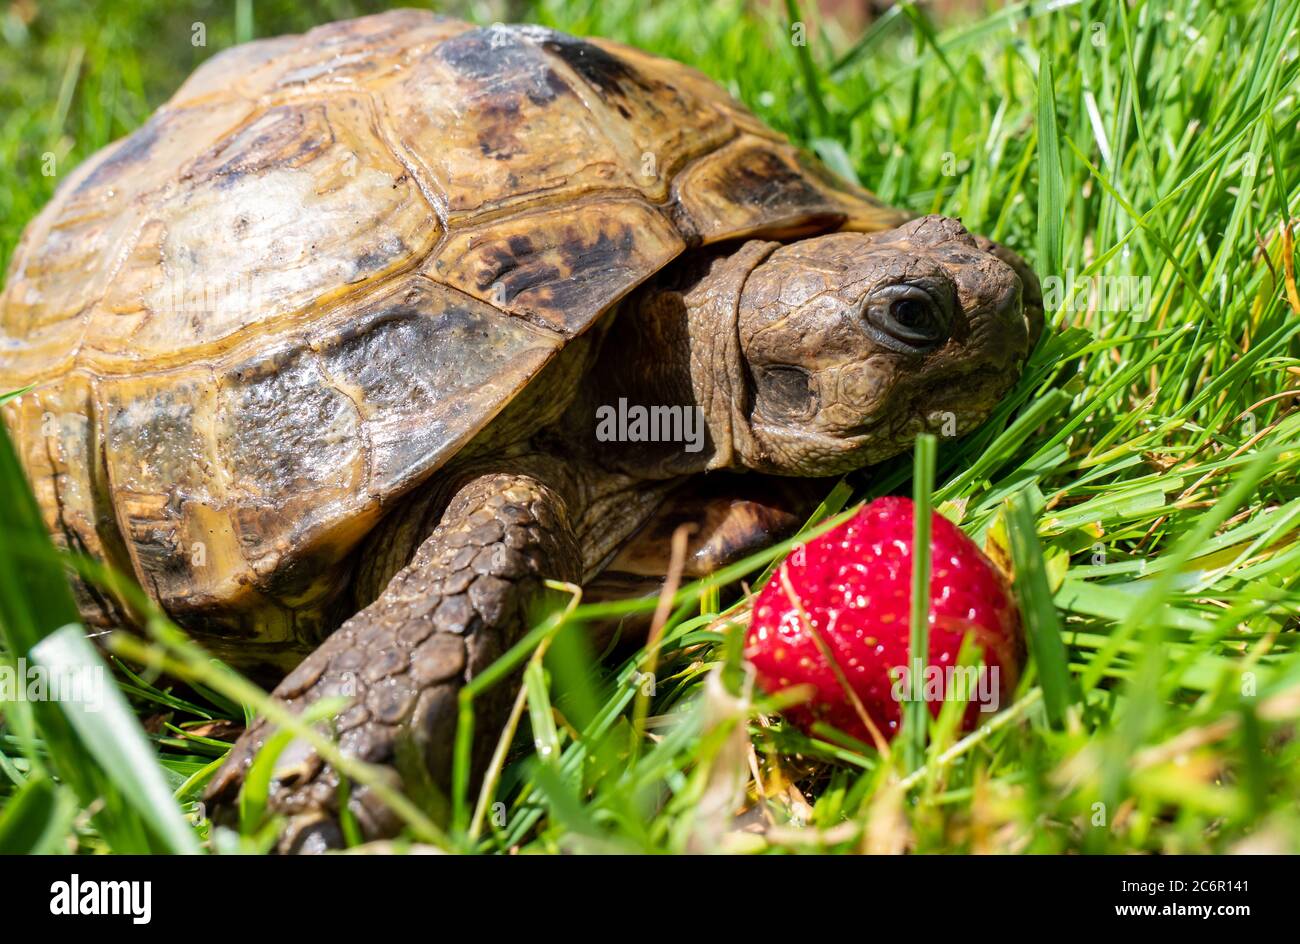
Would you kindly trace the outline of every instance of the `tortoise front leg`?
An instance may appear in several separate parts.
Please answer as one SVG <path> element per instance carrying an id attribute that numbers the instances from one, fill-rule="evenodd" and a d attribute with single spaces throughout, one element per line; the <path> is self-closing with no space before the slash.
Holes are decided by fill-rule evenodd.
<path id="1" fill-rule="evenodd" d="M 351 703 L 336 719 L 340 750 L 362 760 L 390 767 L 397 785 L 402 785 L 396 764 L 399 741 L 409 735 L 436 786 L 449 790 L 458 707 L 457 694 L 462 685 L 501 655 L 526 631 L 528 608 L 547 578 L 575 582 L 581 579 L 581 558 L 562 498 L 545 485 L 529 476 L 499 473 L 476 478 L 456 492 L 437 527 L 375 601 L 346 622 L 282 682 L 273 694 L 297 712 L 324 696 L 351 695 Z M 304 742 L 294 741 L 279 755 L 269 799 L 272 810 L 291 818 L 281 842 L 282 851 L 317 851 L 341 845 L 339 775 Z M 220 811 L 234 806 L 247 769 L 273 728 L 260 718 L 242 736 L 209 787 L 206 798 Z M 475 702 L 476 764 L 481 770 L 504 724 L 517 686 L 502 685 Z M 400 824 L 370 790 L 353 786 L 347 802 L 366 839 L 393 836 Z"/>

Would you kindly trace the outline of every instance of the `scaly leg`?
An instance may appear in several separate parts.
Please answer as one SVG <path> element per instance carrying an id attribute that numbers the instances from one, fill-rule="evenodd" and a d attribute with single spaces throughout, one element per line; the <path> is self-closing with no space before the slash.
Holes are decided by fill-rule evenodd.
<path id="1" fill-rule="evenodd" d="M 335 719 L 341 751 L 392 770 L 394 786 L 403 786 L 396 765 L 400 740 L 409 736 L 435 785 L 449 789 L 458 708 L 457 697 L 460 687 L 504 653 L 527 629 L 527 611 L 546 578 L 574 582 L 581 580 L 581 559 L 563 500 L 551 489 L 529 476 L 499 473 L 477 477 L 455 494 L 437 527 L 375 601 L 346 622 L 275 688 L 274 695 L 296 712 L 326 696 L 352 696 L 349 706 Z M 293 741 L 278 758 L 270 798 L 271 809 L 291 818 L 281 842 L 282 851 L 317 851 L 343 844 L 338 819 L 339 777 L 306 742 Z M 208 789 L 207 798 L 218 810 L 234 806 L 251 759 L 271 734 L 272 727 L 261 718 L 244 733 Z M 481 768 L 503 727 L 515 689 L 503 683 L 475 702 L 476 766 Z M 392 836 L 400 824 L 369 789 L 353 787 L 347 803 L 367 839 Z"/>

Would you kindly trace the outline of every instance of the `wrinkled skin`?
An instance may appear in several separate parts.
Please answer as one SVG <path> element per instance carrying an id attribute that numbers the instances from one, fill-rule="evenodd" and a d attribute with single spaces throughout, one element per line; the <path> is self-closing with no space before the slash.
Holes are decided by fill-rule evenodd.
<path id="1" fill-rule="evenodd" d="M 1042 324 L 1033 275 L 1008 251 L 974 238 L 955 220 L 929 216 L 884 233 L 834 233 L 787 244 L 757 241 L 680 266 L 631 297 L 591 353 L 592 365 L 563 415 L 549 427 L 471 458 L 442 480 L 449 504 L 432 488 L 379 541 L 400 570 L 370 577 L 376 596 L 284 681 L 275 693 L 297 710 L 330 694 L 351 697 L 354 704 L 337 719 L 344 751 L 390 768 L 394 786 L 411 785 L 412 772 L 398 773 L 403 757 L 420 756 L 435 788 L 449 788 L 458 688 L 482 669 L 527 631 L 529 608 L 547 579 L 574 583 L 597 576 L 611 551 L 623 549 L 597 585 L 662 572 L 663 518 L 688 507 L 699 525 L 687 556 L 702 573 L 760 548 L 798 524 L 798 496 L 714 493 L 692 507 L 680 487 L 707 470 L 805 477 L 835 475 L 905 451 L 917 433 L 953 422 L 958 433 L 979 424 L 1014 380 Z M 271 806 L 290 817 L 282 848 L 316 852 L 340 844 L 338 775 L 304 743 L 296 740 L 280 758 Z M 597 410 L 622 398 L 630 403 L 699 406 L 708 430 L 703 449 L 690 453 L 681 442 L 599 442 Z M 243 773 L 270 730 L 262 720 L 245 734 L 208 792 L 219 808 L 234 804 Z M 512 686 L 500 686 L 476 706 L 477 766 L 484 764 L 509 707 Z M 368 789 L 352 790 L 349 807 L 368 837 L 390 836 L 401 825 Z M 673 487 L 678 498 L 654 512 L 658 499 Z M 652 523 L 624 542 L 648 517 Z"/>

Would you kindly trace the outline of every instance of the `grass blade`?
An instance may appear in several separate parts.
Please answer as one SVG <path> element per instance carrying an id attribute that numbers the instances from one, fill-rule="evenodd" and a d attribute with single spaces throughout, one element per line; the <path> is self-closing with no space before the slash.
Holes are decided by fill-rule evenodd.
<path id="1" fill-rule="evenodd" d="M 904 758 L 909 772 L 917 769 L 923 761 L 929 723 L 929 713 L 924 697 L 925 684 L 924 677 L 929 660 L 929 629 L 931 565 L 931 525 L 933 485 L 936 456 L 936 440 L 931 434 L 921 434 L 915 443 L 913 486 L 914 522 L 912 560 L 911 603 L 909 626 L 909 666 L 910 680 L 903 715 Z"/>
<path id="2" fill-rule="evenodd" d="M 28 780 L 18 792 L 8 799 L 0 814 L 0 855 L 44 855 L 59 851 L 77 813 L 77 804 L 48 778 L 35 777 Z"/>
<path id="3" fill-rule="evenodd" d="M 1024 623 L 1030 653 L 1038 672 L 1045 710 L 1050 724 L 1058 729 L 1064 725 L 1068 708 L 1076 700 L 1074 684 L 1069 672 L 1069 663 L 1058 613 L 1054 605 L 1047 577 L 1042 550 L 1036 534 L 1033 517 L 1025 494 L 1021 492 L 1012 495 L 1006 506 L 1009 536 L 1015 573 L 1015 589 Z"/>
<path id="4" fill-rule="evenodd" d="M 1064 179 L 1062 171 L 1051 58 L 1045 55 L 1040 58 L 1037 119 L 1038 141 L 1038 247 L 1037 269 L 1042 274 L 1052 275 L 1060 273 L 1063 248 L 1063 236 L 1065 217 Z"/>
<path id="5" fill-rule="evenodd" d="M 82 744 L 170 853 L 196 854 L 200 851 L 194 833 L 180 812 L 154 758 L 153 750 L 125 698 L 114 684 L 104 660 L 86 638 L 80 624 L 70 624 L 50 634 L 31 650 L 32 658 L 48 670 L 52 678 L 91 680 L 94 690 L 92 698 L 62 698 L 56 703 L 79 736 Z"/>

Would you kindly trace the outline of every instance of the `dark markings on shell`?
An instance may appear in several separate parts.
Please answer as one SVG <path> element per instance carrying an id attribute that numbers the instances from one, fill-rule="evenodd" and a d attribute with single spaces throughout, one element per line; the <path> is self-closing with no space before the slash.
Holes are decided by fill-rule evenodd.
<path id="1" fill-rule="evenodd" d="M 630 228 L 622 227 L 616 232 L 602 231 L 593 243 L 569 243 L 562 247 L 571 278 L 552 283 L 549 287 L 548 297 L 552 307 L 562 309 L 577 305 L 590 294 L 591 285 L 622 278 L 628 262 L 635 254 L 636 235 Z"/>
<path id="2" fill-rule="evenodd" d="M 462 76 L 479 86 L 469 97 L 476 102 L 476 122 L 479 151 L 483 156 L 495 160 L 509 160 L 524 152 L 527 145 L 519 138 L 525 101 L 538 108 L 547 107 L 559 97 L 573 92 L 552 67 L 545 54 L 524 38 L 520 30 L 499 26 L 469 31 L 447 40 L 434 53 Z"/>
<path id="3" fill-rule="evenodd" d="M 236 459 L 240 479 L 260 500 L 274 504 L 286 495 L 302 494 L 335 484 L 335 468 L 346 467 L 357 446 L 355 407 L 347 397 L 330 386 L 315 364 L 314 356 L 297 349 L 238 369 L 221 391 L 229 439 L 221 452 Z"/>
<path id="4" fill-rule="evenodd" d="M 628 64 L 598 46 L 570 36 L 546 30 L 545 38 L 540 39 L 540 46 L 557 56 L 594 87 L 606 95 L 624 96 L 629 85 L 646 90 L 652 90 L 648 82 Z M 627 110 L 619 105 L 620 113 L 629 118 Z"/>
<path id="5" fill-rule="evenodd" d="M 494 246 L 487 252 L 491 265 L 478 275 L 477 287 L 484 292 L 499 282 L 502 289 L 502 300 L 508 303 L 521 293 L 546 288 L 548 304 L 562 309 L 568 300 L 576 304 L 588 296 L 591 282 L 618 274 L 635 252 L 635 235 L 630 228 L 624 227 L 615 232 L 600 231 L 593 240 L 585 241 L 576 235 L 552 249 L 536 247 L 528 236 L 514 235 L 504 245 Z M 563 278 L 566 269 L 570 274 L 568 279 Z M 546 261 L 554 253 L 555 261 Z"/>
<path id="6" fill-rule="evenodd" d="M 189 576 L 186 554 L 181 553 L 177 529 L 194 484 L 194 477 L 209 472 L 201 454 L 201 432 L 196 428 L 195 411 L 196 390 L 189 384 L 179 384 L 172 388 L 154 391 L 153 395 L 123 402 L 112 396 L 108 408 L 106 446 L 110 455 L 131 455 L 132 468 L 120 469 L 115 486 L 132 496 L 120 504 L 125 539 L 133 546 L 141 571 L 149 576 L 156 587 L 184 587 Z"/>
<path id="7" fill-rule="evenodd" d="M 736 158 L 727 168 L 728 174 L 719 181 L 722 195 L 731 201 L 743 205 L 773 207 L 782 205 L 803 206 L 815 206 L 824 202 L 824 198 L 796 171 L 771 152 L 760 148 L 752 148 Z"/>
<path id="8" fill-rule="evenodd" d="M 519 124 L 519 116 L 520 108 L 518 98 L 486 101 L 481 111 L 482 127 L 478 135 L 479 150 L 484 156 L 496 160 L 509 160 L 522 152 L 523 146 L 515 132 Z"/>
<path id="9" fill-rule="evenodd" d="M 451 38 L 439 45 L 435 54 L 462 75 L 486 83 L 494 96 L 525 95 L 535 105 L 540 107 L 571 91 L 555 71 L 548 66 L 532 44 L 523 39 L 519 30 L 501 26 L 471 30 Z"/>
<path id="10" fill-rule="evenodd" d="M 550 343 L 509 316 L 443 286 L 423 282 L 397 296 L 379 301 L 372 311 L 359 313 L 346 330 L 322 341 L 321 360 L 328 375 L 345 380 L 362 406 L 371 446 L 371 487 L 382 496 L 401 489 L 411 475 L 438 463 L 440 457 L 457 448 L 457 437 L 476 428 L 475 418 L 491 410 L 514 391 L 503 379 L 519 371 L 528 377 L 552 347 Z"/>
<path id="11" fill-rule="evenodd" d="M 373 274 L 386 268 L 393 260 L 406 257 L 410 252 L 409 248 L 399 236 L 394 235 L 374 248 L 358 256 L 355 260 L 352 281 L 361 281 Z"/>

